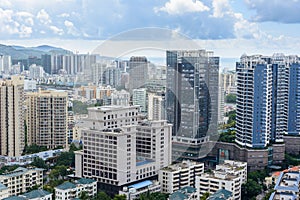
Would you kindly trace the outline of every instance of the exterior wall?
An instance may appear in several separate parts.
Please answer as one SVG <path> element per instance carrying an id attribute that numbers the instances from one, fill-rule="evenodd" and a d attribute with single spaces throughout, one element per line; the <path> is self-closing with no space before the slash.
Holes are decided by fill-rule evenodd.
<path id="1" fill-rule="evenodd" d="M 285 152 L 291 154 L 300 155 L 300 137 L 294 136 L 284 135 L 283 138 L 284 138 L 285 146 Z"/>
<path id="2" fill-rule="evenodd" d="M 12 196 L 21 194 L 26 192 L 34 186 L 38 185 L 41 186 L 43 185 L 43 169 L 33 169 L 19 168 L 14 171 L 5 175 L 0 175 L 0 183 L 1 183 L 6 186 L 9 190 L 9 196 Z"/>
<path id="3" fill-rule="evenodd" d="M 206 147 L 208 148 L 212 148 L 212 151 L 207 155 L 209 156 L 218 158 L 219 156 L 219 151 L 220 149 L 224 150 L 228 150 L 229 156 L 228 154 L 228 159 L 233 160 L 245 162 L 247 162 L 248 170 L 249 171 L 262 170 L 270 164 L 272 164 L 271 161 L 273 161 L 274 164 L 279 163 L 281 163 L 284 159 L 284 150 L 286 145 L 282 144 L 276 144 L 272 146 L 273 152 L 273 156 L 272 160 L 271 160 L 269 160 L 269 150 L 267 149 L 251 149 L 243 148 L 234 143 L 230 143 L 218 142 L 214 145 L 211 141 L 210 143 L 206 145 L 212 145 L 212 147 Z"/>
<path id="4" fill-rule="evenodd" d="M 194 50 L 186 51 L 167 51 L 167 82 L 166 103 L 167 121 L 173 124 L 173 138 L 179 137 L 186 138 L 186 141 L 192 138 L 200 140 L 206 136 L 217 133 L 218 113 L 219 69 L 219 57 L 213 57 L 213 53 L 203 50 Z M 174 155 L 173 160 L 181 160 L 182 157 L 190 159 L 198 159 L 202 157 L 197 153 L 185 154 L 182 150 L 181 145 L 173 145 L 173 153 Z M 196 148 L 202 145 L 197 143 Z"/>
<path id="5" fill-rule="evenodd" d="M 237 199 L 235 200 L 241 199 L 241 187 L 242 183 L 240 177 L 236 176 L 229 175 L 223 174 L 216 174 L 212 175 L 208 174 L 204 174 L 201 176 L 197 176 L 196 179 L 196 186 L 198 194 L 198 197 L 201 197 L 204 193 L 209 192 L 211 195 L 221 189 L 225 189 L 231 192 L 232 192 L 233 199 Z"/>
<path id="6" fill-rule="evenodd" d="M 45 146 L 50 149 L 60 146 L 66 147 L 67 141 L 67 131 L 68 115 L 67 111 L 68 95 L 66 92 L 46 91 L 41 91 L 34 93 L 27 93 L 27 129 L 28 137 L 27 135 L 29 145 L 36 144 L 40 146 Z"/>
<path id="7" fill-rule="evenodd" d="M 88 193 L 89 197 L 92 197 L 96 195 L 97 193 L 97 182 L 95 181 L 96 182 L 85 184 L 76 184 L 74 188 L 63 189 L 55 188 L 55 199 L 60 200 L 71 200 L 75 198 L 79 198 L 81 192 L 85 191 Z"/>
<path id="8" fill-rule="evenodd" d="M 10 80 L 0 80 L 0 117 L 1 115 L 0 124 L 0 129 L 1 141 L 0 139 L 1 146 L 0 151 L 0 155 L 9 156 L 20 156 L 23 151 L 25 143 L 24 122 L 24 77 L 18 76 L 12 76 Z"/>
<path id="9" fill-rule="evenodd" d="M 174 164 L 176 165 L 171 165 L 160 170 L 159 173 L 159 181 L 161 185 L 161 191 L 164 193 L 172 193 L 186 186 L 196 187 L 195 186 L 195 177 L 200 175 L 204 173 L 204 165 L 203 163 L 199 163 L 187 161 L 183 161 L 182 163 Z"/>

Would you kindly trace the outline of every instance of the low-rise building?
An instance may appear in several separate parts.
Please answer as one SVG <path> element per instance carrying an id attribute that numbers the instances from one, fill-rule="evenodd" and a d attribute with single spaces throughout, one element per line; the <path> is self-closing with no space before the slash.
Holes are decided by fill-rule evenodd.
<path id="1" fill-rule="evenodd" d="M 299 199 L 299 188 L 300 178 L 300 174 L 299 170 L 295 171 L 290 170 L 286 171 L 283 171 L 278 178 L 276 184 L 274 188 L 274 192 L 271 195 L 269 199 L 270 200 L 294 200 Z"/>
<path id="2" fill-rule="evenodd" d="M 126 195 L 127 200 L 130 200 L 139 199 L 140 196 L 149 192 L 152 193 L 156 192 L 160 192 L 161 188 L 161 187 L 158 181 L 153 181 L 147 180 L 131 185 L 130 185 L 127 187 L 123 187 L 123 190 L 118 193 Z"/>
<path id="3" fill-rule="evenodd" d="M 68 182 L 66 182 L 56 187 L 55 188 L 55 199 L 60 200 L 70 200 L 75 198 L 79 198 L 80 194 L 83 192 L 87 192 L 87 194 L 91 197 L 95 196 L 97 193 L 97 181 L 90 179 L 83 178 L 78 180 L 74 183 Z"/>
<path id="4" fill-rule="evenodd" d="M 187 160 L 184 161 L 164 168 L 162 168 L 159 172 L 159 181 L 161 184 L 162 192 L 165 193 L 173 193 L 178 190 L 184 187 L 188 186 L 195 187 L 195 177 L 200 175 L 204 173 L 204 163 L 200 163 Z"/>
<path id="5" fill-rule="evenodd" d="M 220 189 L 222 190 L 219 190 L 213 194 L 208 197 L 207 200 L 233 200 L 232 196 L 232 192 L 229 191 L 224 189 Z"/>
<path id="6" fill-rule="evenodd" d="M 228 160 L 224 160 L 224 163 L 222 164 L 217 165 L 215 170 L 214 170 L 210 173 L 205 173 L 200 176 L 196 176 L 196 186 L 199 198 L 204 194 L 208 192 L 208 193 L 212 194 L 217 193 L 218 190 L 225 189 L 232 193 L 232 198 L 235 199 L 240 199 L 241 197 L 241 185 L 246 182 L 247 172 L 247 163 L 243 162 L 232 161 Z"/>
<path id="7" fill-rule="evenodd" d="M 18 195 L 26 192 L 34 186 L 42 186 L 43 184 L 43 170 L 45 169 L 35 168 L 26 168 L 20 167 L 15 170 L 11 172 L 4 174 L 0 175 L 0 183 L 1 183 L 8 188 L 8 190 L 9 196 Z"/>
<path id="8" fill-rule="evenodd" d="M 170 193 L 169 200 L 198 200 L 197 195 L 196 189 L 192 187 L 188 186 L 187 186 L 185 187 L 184 187 L 171 194 Z"/>
<path id="9" fill-rule="evenodd" d="M 52 193 L 49 192 L 41 189 L 39 190 L 34 190 L 30 192 L 20 195 L 19 196 L 19 197 L 23 197 L 27 200 L 52 200 Z"/>

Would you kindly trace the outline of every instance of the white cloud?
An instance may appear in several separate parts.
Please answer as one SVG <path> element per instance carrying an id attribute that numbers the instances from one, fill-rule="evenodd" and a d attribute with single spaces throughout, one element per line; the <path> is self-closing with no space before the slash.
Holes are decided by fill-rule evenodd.
<path id="1" fill-rule="evenodd" d="M 3 9 L 3 7 L 7 8 L 11 8 L 12 7 L 12 3 L 8 0 L 0 0 L 0 4 Z"/>
<path id="2" fill-rule="evenodd" d="M 76 29 L 74 25 L 71 21 L 65 20 L 64 25 L 65 25 L 67 29 L 67 33 L 72 35 L 74 36 L 78 36 L 81 34 L 79 34 L 77 29 Z"/>
<path id="3" fill-rule="evenodd" d="M 48 13 L 43 9 L 42 9 L 38 12 L 37 17 L 37 19 L 42 23 L 46 25 L 52 23 L 52 22 Z"/>
<path id="4" fill-rule="evenodd" d="M 210 9 L 199 0 L 171 0 L 168 2 L 166 2 L 164 6 L 160 8 L 154 8 L 154 11 L 157 12 L 161 11 L 166 12 L 171 15 L 179 15 L 183 14 L 187 12 L 198 12 L 209 11 Z"/>
<path id="5" fill-rule="evenodd" d="M 21 25 L 19 34 L 21 38 L 23 38 L 30 37 L 32 33 L 32 28 L 24 25 Z"/>
<path id="6" fill-rule="evenodd" d="M 71 14 L 66 13 L 61 13 L 63 14 L 59 14 L 58 17 L 66 18 L 71 16 L 69 15 Z"/>
<path id="7" fill-rule="evenodd" d="M 213 0 L 212 4 L 213 10 L 213 17 L 220 18 L 224 16 L 224 13 L 228 12 L 230 10 L 230 6 L 228 0 Z"/>
<path id="8" fill-rule="evenodd" d="M 55 26 L 51 25 L 50 27 L 49 25 L 50 31 L 51 29 L 53 33 L 59 35 L 63 35 L 64 33 L 63 29 L 61 29 Z"/>

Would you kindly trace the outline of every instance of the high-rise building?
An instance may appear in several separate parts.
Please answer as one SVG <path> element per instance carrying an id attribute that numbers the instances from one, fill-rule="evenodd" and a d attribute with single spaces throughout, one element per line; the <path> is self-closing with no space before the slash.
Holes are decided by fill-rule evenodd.
<path id="1" fill-rule="evenodd" d="M 9 73 L 11 69 L 12 62 L 11 60 L 11 56 L 7 55 L 0 55 L 0 74 L 9 74 Z"/>
<path id="2" fill-rule="evenodd" d="M 35 79 L 39 79 L 44 77 L 44 70 L 42 66 L 39 66 L 35 64 L 33 64 L 29 66 L 30 78 Z"/>
<path id="3" fill-rule="evenodd" d="M 43 54 L 42 56 L 41 54 L 41 64 L 44 69 L 45 72 L 49 74 L 51 74 L 51 55 L 47 54 Z"/>
<path id="4" fill-rule="evenodd" d="M 129 75 L 129 89 L 130 93 L 133 89 L 137 89 L 143 87 L 148 79 L 148 68 L 150 63 L 147 59 L 146 57 L 142 56 L 141 57 L 137 56 L 132 56 L 129 61 L 128 63 L 129 69 L 128 71 Z"/>
<path id="5" fill-rule="evenodd" d="M 289 90 L 288 115 L 288 119 L 287 123 L 288 127 L 288 131 L 287 129 L 288 134 L 296 135 L 300 135 L 300 65 L 299 60 L 296 62 L 291 64 L 290 68 L 289 69 L 289 79 L 288 77 L 289 83 Z"/>
<path id="6" fill-rule="evenodd" d="M 145 88 L 140 88 L 136 89 L 133 89 L 132 92 L 132 101 L 133 105 L 139 105 L 140 107 L 140 111 L 144 113 L 147 113 L 147 89 Z"/>
<path id="7" fill-rule="evenodd" d="M 167 85 L 166 102 L 167 120 L 173 124 L 173 160 L 182 159 L 198 159 L 205 156 L 209 149 L 201 149 L 201 145 L 205 142 L 209 140 L 210 136 L 217 135 L 218 111 L 218 91 L 219 86 L 218 82 L 219 72 L 219 57 L 213 57 L 213 53 L 203 50 L 183 50 L 179 51 L 167 51 Z"/>
<path id="8" fill-rule="evenodd" d="M 67 140 L 67 129 L 68 115 L 67 110 L 68 96 L 67 92 L 51 91 L 41 91 L 41 90 L 37 92 L 27 93 L 26 97 L 27 111 L 26 119 L 27 125 L 27 141 L 29 145 L 36 144 L 39 146 L 44 146 L 51 149 L 61 146 L 66 148 Z"/>
<path id="9" fill-rule="evenodd" d="M 0 137 L 1 135 L 0 144 L 1 144 L 0 151 L 0 155 L 11 156 L 20 156 L 23 151 L 25 143 L 24 122 L 24 78 L 20 76 L 12 76 L 11 79 L 4 80 L 0 80 Z"/>
<path id="10" fill-rule="evenodd" d="M 163 92 L 149 92 L 148 95 L 148 119 L 151 120 L 165 120 L 165 93 Z"/>
<path id="11" fill-rule="evenodd" d="M 84 127 L 81 131 L 83 143 L 83 152 L 76 152 L 76 175 L 97 180 L 102 190 L 111 193 L 118 193 L 122 188 L 134 182 L 152 178 L 157 175 L 160 168 L 167 166 L 171 163 L 171 125 L 164 121 L 143 121 L 140 119 L 139 106 L 101 106 L 103 107 L 88 108 L 88 118 L 84 120 Z"/>
<path id="12" fill-rule="evenodd" d="M 296 108 L 300 102 L 297 97 L 299 81 L 294 77 L 297 77 L 300 66 L 298 56 L 285 56 L 282 54 L 275 54 L 272 56 L 255 55 L 251 56 L 243 55 L 238 63 L 236 67 L 237 75 L 237 101 L 236 142 L 243 146 L 258 148 L 264 147 L 273 142 L 282 142 L 283 134 L 287 133 L 292 134 L 299 134 L 300 131 L 297 120 L 300 115 L 300 110 Z"/>

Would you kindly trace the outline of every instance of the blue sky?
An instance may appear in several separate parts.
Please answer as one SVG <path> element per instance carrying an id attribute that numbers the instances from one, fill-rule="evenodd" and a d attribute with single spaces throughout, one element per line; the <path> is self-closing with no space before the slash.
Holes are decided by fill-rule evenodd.
<path id="1" fill-rule="evenodd" d="M 131 29 L 147 27 L 154 27 L 167 28 L 183 34 L 198 42 L 201 47 L 214 51 L 219 56 L 229 58 L 237 58 L 244 53 L 251 54 L 257 53 L 270 55 L 275 52 L 282 52 L 286 54 L 298 54 L 300 43 L 299 33 L 300 27 L 300 2 L 296 0 L 178 0 L 53 0 L 49 1 L 33 0 L 28 1 L 22 0 L 0 0 L 0 42 L 6 44 L 15 44 L 29 46 L 43 44 L 55 45 L 81 52 L 92 51 L 100 42 L 120 33 Z"/>

